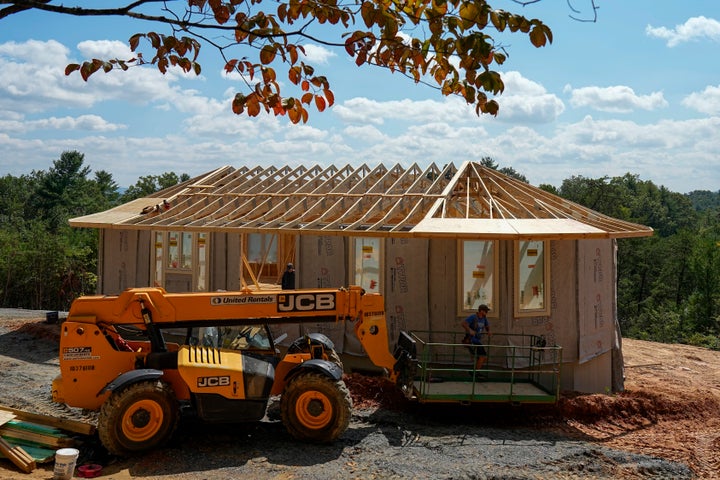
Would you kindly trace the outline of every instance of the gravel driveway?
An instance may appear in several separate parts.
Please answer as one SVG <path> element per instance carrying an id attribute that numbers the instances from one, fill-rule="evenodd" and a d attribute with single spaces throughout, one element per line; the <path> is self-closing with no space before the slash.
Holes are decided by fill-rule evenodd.
<path id="1" fill-rule="evenodd" d="M 268 419 L 258 423 L 234 425 L 207 425 L 187 416 L 183 418 L 174 438 L 166 448 L 137 457 L 122 459 L 109 457 L 93 438 L 87 438 L 81 448 L 80 463 L 90 461 L 103 465 L 102 478 L 118 480 L 135 478 L 154 479 L 226 479 L 230 478 L 273 479 L 608 479 L 627 478 L 688 479 L 694 477 L 687 466 L 648 456 L 608 449 L 597 443 L 587 442 L 567 428 L 545 407 L 541 410 L 533 407 L 412 405 L 401 412 L 380 408 L 355 408 L 349 429 L 338 441 L 329 445 L 313 445 L 293 440 L 279 421 Z M 86 420 L 93 417 L 50 402 L 50 382 L 58 373 L 57 350 L 58 326 L 45 324 L 45 315 L 10 315 L 0 308 L 0 404 L 33 412 Z M 30 474 L 20 473 L 8 460 L 0 460 L 0 479 L 48 479 L 52 477 L 52 463 L 43 465 Z"/>

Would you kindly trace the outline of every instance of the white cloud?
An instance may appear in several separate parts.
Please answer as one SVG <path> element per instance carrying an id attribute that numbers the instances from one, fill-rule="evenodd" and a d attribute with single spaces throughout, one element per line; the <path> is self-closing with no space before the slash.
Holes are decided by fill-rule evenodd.
<path id="1" fill-rule="evenodd" d="M 535 124 L 548 123 L 555 121 L 564 111 L 565 107 L 561 99 L 554 94 L 550 94 L 542 85 L 527 78 L 515 71 L 510 71 L 502 74 L 505 90 L 503 94 L 496 99 L 500 105 L 498 120 L 509 123 Z"/>
<path id="2" fill-rule="evenodd" d="M 51 117 L 37 120 L 27 121 L 0 121 L 0 130 L 8 132 L 21 132 L 25 133 L 36 130 L 78 130 L 102 132 L 112 132 L 128 128 L 126 125 L 109 123 L 101 117 L 96 115 L 82 115 L 78 117 Z"/>
<path id="3" fill-rule="evenodd" d="M 24 62 L 31 61 L 35 63 L 42 64 L 53 63 L 57 62 L 57 58 L 66 58 L 69 54 L 69 49 L 60 43 L 54 40 L 45 41 L 30 40 L 18 43 L 13 41 L 4 43 L 0 43 L 0 58 L 4 57 L 8 59 L 17 60 Z"/>
<path id="4" fill-rule="evenodd" d="M 720 85 L 718 86 L 708 86 L 701 92 L 693 92 L 682 100 L 682 104 L 687 107 L 708 115 L 716 115 L 720 114 Z"/>
<path id="5" fill-rule="evenodd" d="M 327 131 L 312 126 L 299 124 L 297 125 L 288 125 L 284 130 L 284 138 L 289 141 L 306 141 L 313 142 L 325 140 L 329 135 Z"/>
<path id="6" fill-rule="evenodd" d="M 66 77 L 65 68 L 67 64 L 80 62 L 71 56 L 70 50 L 54 40 L 43 42 L 30 40 L 22 43 L 10 42 L 0 43 L 0 111 L 22 112 L 25 116 L 43 114 L 58 109 L 96 108 L 104 102 L 119 101 L 132 105 L 171 109 L 182 112 L 201 113 L 213 108 L 219 102 L 200 95 L 197 90 L 182 87 L 180 81 L 187 79 L 192 80 L 196 78 L 194 74 L 186 75 L 177 68 L 172 68 L 164 75 L 152 67 L 133 67 L 126 71 L 99 72 L 90 77 L 89 82 L 84 82 L 77 71 Z M 129 54 L 129 50 L 122 43 L 101 40 L 80 42 L 79 47 L 83 59 L 95 57 L 112 58 Z M 57 120 L 46 120 L 48 128 L 56 128 Z M 91 129 L 107 129 L 111 122 L 101 127 L 97 121 Z M 87 124 L 76 123 L 76 128 L 87 128 Z M 229 104 L 224 102 L 223 107 L 229 110 Z M 40 123 L 36 123 L 33 128 L 40 128 Z"/>
<path id="7" fill-rule="evenodd" d="M 316 64 L 328 64 L 330 59 L 330 58 L 338 56 L 336 53 L 324 47 L 318 45 L 312 44 L 303 45 L 305 52 L 305 56 L 311 63 Z"/>
<path id="8" fill-rule="evenodd" d="M 500 108 L 498 115 L 498 120 L 508 123 L 518 123 L 533 124 L 550 123 L 556 120 L 561 115 L 565 108 L 563 103 L 555 94 L 545 94 L 536 96 L 524 96 L 516 95 L 499 98 Z"/>
<path id="9" fill-rule="evenodd" d="M 351 98 L 333 108 L 333 112 L 342 120 L 348 123 L 355 123 L 381 125 L 392 120 L 405 120 L 413 123 L 434 122 L 467 122 L 480 123 L 501 121 L 505 122 L 538 124 L 553 122 L 565 109 L 563 102 L 555 95 L 547 92 L 543 86 L 524 77 L 519 72 L 507 72 L 502 75 L 506 86 L 505 93 L 496 99 L 500 105 L 500 111 L 496 119 L 484 114 L 477 116 L 474 105 L 468 105 L 460 96 L 450 96 L 437 100 L 396 100 L 383 102 L 365 98 Z"/>
<path id="10" fill-rule="evenodd" d="M 575 108 L 586 107 L 601 111 L 619 113 L 629 113 L 638 109 L 647 110 L 652 110 L 667 107 L 669 103 L 665 100 L 662 92 L 654 92 L 648 95 L 637 95 L 632 88 L 625 86 L 599 87 L 586 87 L 570 90 L 571 94 L 570 104 Z"/>
<path id="11" fill-rule="evenodd" d="M 366 125 L 362 126 L 352 125 L 347 127 L 343 130 L 343 134 L 350 139 L 358 139 L 363 142 L 367 142 L 370 144 L 377 144 L 386 141 L 387 139 L 386 135 L 379 129 L 372 125 Z"/>
<path id="12" fill-rule="evenodd" d="M 720 22 L 714 19 L 701 16 L 689 18 L 684 24 L 677 25 L 673 30 L 665 27 L 653 27 L 647 24 L 646 33 L 648 36 L 666 40 L 667 47 L 674 47 L 682 43 L 693 41 L 698 41 L 704 39 L 708 39 L 712 41 L 720 41 Z"/>
<path id="13" fill-rule="evenodd" d="M 129 60 L 135 56 L 126 43 L 114 40 L 88 40 L 77 43 L 77 49 L 83 59 L 88 60 L 96 58 L 106 60 L 117 58 L 121 60 Z"/>
<path id="14" fill-rule="evenodd" d="M 416 101 L 408 99 L 383 102 L 360 97 L 349 99 L 341 104 L 336 105 L 332 111 L 342 120 L 348 123 L 370 124 L 381 125 L 390 120 L 405 120 L 413 123 L 433 121 L 451 120 L 458 121 L 465 119 L 477 118 L 471 107 L 458 97 L 449 97 L 441 101 L 429 100 Z"/>
<path id="15" fill-rule="evenodd" d="M 459 121 L 414 121 L 406 119 L 394 122 L 391 129 L 382 124 L 350 124 L 339 130 L 325 130 L 307 125 L 289 125 L 287 119 L 263 116 L 252 119 L 223 114 L 196 116 L 174 134 L 139 137 L 88 136 L 71 139 L 26 139 L 12 134 L 17 128 L 0 128 L 0 169 L 15 175 L 28 172 L 32 169 L 46 169 L 63 150 L 77 150 L 85 153 L 88 164 L 93 170 L 103 169 L 111 172 L 120 185 L 131 185 L 139 176 L 172 171 L 196 175 L 224 165 L 321 165 L 418 163 L 422 165 L 454 163 L 490 156 L 502 166 L 511 166 L 528 177 L 533 184 L 546 183 L 556 185 L 573 175 L 582 175 L 592 178 L 630 173 L 680 192 L 692 189 L 717 189 L 717 180 L 720 176 L 720 117 L 679 121 L 662 121 L 646 124 L 616 120 L 598 121 L 589 116 L 576 123 L 556 126 L 554 130 L 542 133 L 528 125 L 506 128 L 499 122 L 479 122 L 471 116 Z M 415 110 L 409 99 L 402 106 L 410 111 Z M 64 126 L 63 119 L 56 126 Z"/>
<path id="16" fill-rule="evenodd" d="M 547 94 L 547 90 L 542 85 L 523 76 L 520 72 L 514 71 L 510 71 L 501 74 L 505 87 L 505 91 L 503 95 L 534 96 Z"/>
<path id="17" fill-rule="evenodd" d="M 520 134 L 516 131 L 495 139 L 502 144 L 495 159 L 503 164 L 510 164 L 519 171 L 526 174 L 533 184 L 544 183 L 559 184 L 558 180 L 574 175 L 581 175 L 593 178 L 605 176 L 621 176 L 627 173 L 635 174 L 644 180 L 651 180 L 658 185 L 665 185 L 676 191 L 684 192 L 694 189 L 704 189 L 717 190 L 717 180 L 720 176 L 720 165 L 716 160 L 720 154 L 720 118 L 697 119 L 682 121 L 661 121 L 649 124 L 615 120 L 601 121 L 586 117 L 579 122 L 559 128 L 552 134 L 544 137 L 528 130 Z"/>

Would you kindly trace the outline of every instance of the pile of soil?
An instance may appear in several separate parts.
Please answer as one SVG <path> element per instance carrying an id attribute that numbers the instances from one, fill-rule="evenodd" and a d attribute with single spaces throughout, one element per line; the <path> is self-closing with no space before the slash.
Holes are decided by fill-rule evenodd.
<path id="1" fill-rule="evenodd" d="M 320 472 L 327 478 L 352 476 L 356 478 L 414 478 L 435 471 L 447 472 L 444 478 L 466 477 L 468 471 L 457 458 L 471 442 L 482 441 L 486 452 L 496 443 L 503 453 L 485 461 L 484 478 L 500 478 L 511 468 L 516 478 L 717 478 L 720 474 L 720 352 L 682 345 L 667 345 L 624 338 L 625 388 L 624 393 L 583 395 L 566 391 L 556 406 L 506 412 L 481 406 L 485 419 L 469 422 L 465 419 L 469 410 L 455 406 L 444 410 L 437 406 L 421 411 L 384 378 L 355 374 L 344 376 L 352 397 L 355 410 L 349 431 L 333 446 L 318 447 L 310 460 L 306 445 L 296 445 L 277 421 L 247 428 L 241 436 L 234 427 L 207 432 L 206 426 L 182 425 L 177 440 L 161 453 L 152 452 L 144 459 L 113 459 L 117 478 L 160 478 L 169 473 L 176 478 L 226 478 L 240 474 L 267 478 L 269 465 L 280 478 L 311 478 Z M 93 414 L 52 403 L 49 392 L 52 379 L 58 374 L 58 342 L 61 326 L 47 323 L 43 315 L 0 309 L 0 404 L 31 412 L 93 422 Z M 6 460 L 0 461 L 0 478 L 47 479 L 53 465 L 29 474 L 18 474 Z M 205 466 L 197 477 L 183 461 L 191 462 L 197 454 L 217 467 Z M 252 449 L 243 449 L 243 442 L 252 440 Z M 238 465 L 238 451 L 247 458 Z M 211 437 L 212 449 L 204 446 Z"/>

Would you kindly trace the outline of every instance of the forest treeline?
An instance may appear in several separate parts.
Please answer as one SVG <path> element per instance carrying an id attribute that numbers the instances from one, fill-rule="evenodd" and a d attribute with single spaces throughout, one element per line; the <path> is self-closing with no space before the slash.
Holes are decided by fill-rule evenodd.
<path id="1" fill-rule="evenodd" d="M 618 239 L 618 315 L 623 336 L 670 343 L 679 342 L 720 349 L 720 192 L 696 191 L 686 194 L 676 193 L 630 174 L 619 177 L 589 178 L 574 176 L 564 180 L 560 186 L 540 185 L 547 191 L 612 217 L 649 226 L 656 231 L 651 238 Z M 64 152 L 48 169 L 17 177 L 9 175 L 0 178 L 0 307 L 66 311 L 73 299 L 83 294 L 95 294 L 99 236 L 95 229 L 70 228 L 68 219 L 104 210 L 187 180 L 190 176 L 173 172 L 140 177 L 135 184 L 122 191 L 108 171 L 92 171 L 85 163 L 84 154 L 75 151 Z M 510 167 L 500 168 L 490 158 L 484 158 L 482 164 L 524 181 L 525 177 Z"/>

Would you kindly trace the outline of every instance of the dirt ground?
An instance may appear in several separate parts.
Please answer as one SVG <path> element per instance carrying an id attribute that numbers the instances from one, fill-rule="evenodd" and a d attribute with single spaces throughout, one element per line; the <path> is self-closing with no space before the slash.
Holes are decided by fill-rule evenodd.
<path id="1" fill-rule="evenodd" d="M 630 339 L 623 339 L 623 352 L 625 371 L 625 392 L 615 395 L 565 396 L 559 405 L 567 426 L 608 447 L 660 457 L 687 464 L 699 478 L 720 478 L 720 352 L 684 345 L 670 345 Z"/>
<path id="2" fill-rule="evenodd" d="M 336 444 L 319 446 L 299 445 L 287 436 L 280 422 L 271 419 L 244 427 L 216 426 L 209 429 L 190 420 L 182 422 L 174 440 L 164 450 L 133 459 L 108 458 L 90 438 L 80 459 L 104 464 L 102 479 L 148 478 L 216 479 L 244 476 L 285 479 L 322 478 L 510 478 L 522 479 L 561 478 L 720 478 L 720 352 L 691 347 L 624 339 L 625 391 L 618 394 L 581 395 L 566 391 L 557 406 L 529 409 L 420 406 L 410 404 L 383 379 L 355 374 L 345 376 L 356 408 L 349 429 Z M 50 380 L 58 373 L 57 348 L 60 326 L 47 324 L 43 313 L 0 310 L 0 404 L 36 413 L 92 421 L 94 416 L 50 402 Z M 52 463 L 42 465 L 30 474 L 20 473 L 8 460 L 0 460 L 0 479 L 52 479 Z"/>

